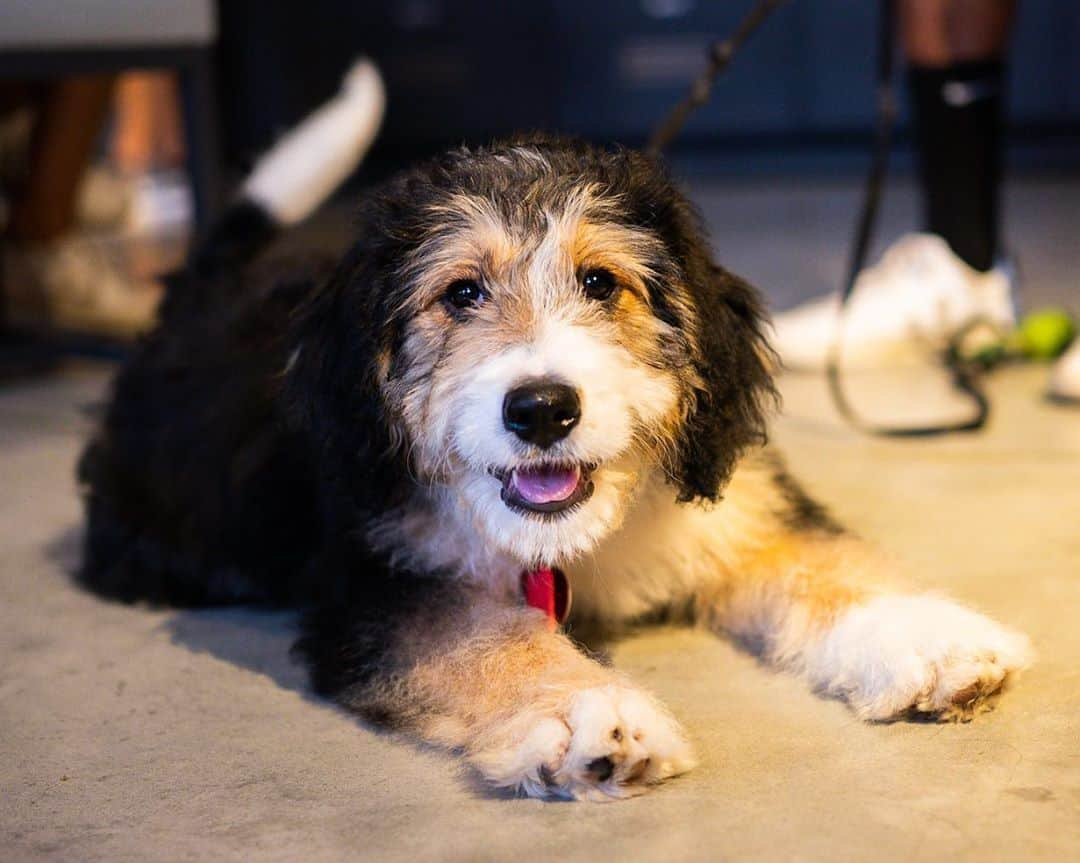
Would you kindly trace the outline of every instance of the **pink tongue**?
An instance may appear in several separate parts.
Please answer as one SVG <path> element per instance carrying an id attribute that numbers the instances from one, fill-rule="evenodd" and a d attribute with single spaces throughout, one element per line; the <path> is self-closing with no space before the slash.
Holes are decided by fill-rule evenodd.
<path id="1" fill-rule="evenodd" d="M 543 504 L 565 500 L 576 490 L 581 475 L 578 467 L 552 468 L 518 469 L 513 472 L 511 481 L 518 494 L 527 502 L 535 504 Z"/>

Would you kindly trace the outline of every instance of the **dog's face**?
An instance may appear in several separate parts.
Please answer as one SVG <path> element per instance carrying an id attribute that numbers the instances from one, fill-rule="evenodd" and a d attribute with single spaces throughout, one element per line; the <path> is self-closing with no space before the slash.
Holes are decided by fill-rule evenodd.
<path id="1" fill-rule="evenodd" d="M 316 398 L 376 401 L 378 410 L 354 410 L 355 422 L 376 422 L 379 432 L 362 440 L 365 458 L 399 459 L 413 486 L 472 523 L 480 537 L 527 564 L 562 562 L 588 549 L 619 525 L 645 475 L 663 471 L 683 499 L 715 498 L 741 448 L 762 436 L 761 396 L 770 389 L 753 289 L 710 264 L 694 213 L 652 162 L 628 151 L 608 152 L 557 141 L 532 140 L 450 155 L 395 182 L 379 195 L 365 218 L 359 247 L 328 292 L 322 308 L 301 331 L 299 366 L 317 364 Z M 347 428 L 350 410 L 340 405 L 314 412 L 337 416 L 322 433 L 357 452 L 358 431 Z M 360 391 L 339 379 L 349 373 L 364 383 Z"/>
<path id="2" fill-rule="evenodd" d="M 400 377 L 384 374 L 383 390 L 403 420 L 418 475 L 441 483 L 487 538 L 524 560 L 553 560 L 582 551 L 618 524 L 641 471 L 672 451 L 699 382 L 685 341 L 651 310 L 648 286 L 666 252 L 652 231 L 620 221 L 612 199 L 587 184 L 530 205 L 459 192 L 437 206 L 430 233 L 404 263 L 411 284 L 401 361 L 409 371 Z M 525 198 L 543 196 L 545 177 L 520 190 Z"/>

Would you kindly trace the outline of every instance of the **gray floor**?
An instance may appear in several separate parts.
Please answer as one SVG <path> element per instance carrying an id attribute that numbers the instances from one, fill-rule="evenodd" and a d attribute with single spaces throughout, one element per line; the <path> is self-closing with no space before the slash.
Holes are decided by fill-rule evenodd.
<path id="1" fill-rule="evenodd" d="M 789 376 L 783 383 L 786 407 L 775 433 L 797 470 L 841 518 L 905 562 L 913 583 L 947 590 L 1030 633 L 1042 659 L 992 711 L 968 725 L 860 725 L 840 703 L 814 697 L 795 681 L 760 668 L 752 658 L 705 634 L 668 629 L 645 633 L 619 645 L 613 660 L 666 699 L 698 742 L 701 768 L 643 798 L 610 805 L 540 803 L 487 793 L 448 756 L 377 733 L 311 696 L 287 652 L 294 631 L 290 616 L 243 611 L 153 612 L 104 604 L 72 587 L 66 574 L 75 559 L 80 518 L 72 466 L 88 424 L 79 409 L 100 397 L 105 378 L 101 368 L 82 367 L 48 380 L 0 389 L 0 860 L 383 860 L 632 859 L 655 860 L 1059 860 L 1080 858 L 1080 532 L 1080 414 L 1041 402 L 1045 368 L 1027 367 L 996 373 L 990 385 L 997 413 L 989 430 L 975 437 L 904 443 L 860 438 L 835 420 L 817 378 Z M 778 307 L 837 278 L 843 263 L 852 185 L 698 188 L 724 261 L 766 286 Z M 1072 298 L 1080 256 L 1075 244 L 1080 186 L 1028 183 L 1010 191 L 1014 241 L 1037 302 Z M 912 381 L 874 380 L 867 397 L 922 398 Z M 909 192 L 894 195 L 887 231 L 900 231 L 912 212 Z"/>

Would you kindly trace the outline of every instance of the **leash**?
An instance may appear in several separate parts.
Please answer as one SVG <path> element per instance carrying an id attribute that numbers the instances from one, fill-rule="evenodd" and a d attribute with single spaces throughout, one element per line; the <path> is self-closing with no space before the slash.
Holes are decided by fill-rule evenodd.
<path id="1" fill-rule="evenodd" d="M 969 419 L 956 422 L 910 426 L 881 425 L 864 420 L 847 399 L 841 380 L 840 368 L 845 314 L 859 273 L 863 270 L 875 228 L 887 172 L 897 110 L 894 80 L 895 54 L 895 0 L 880 0 L 876 85 L 876 118 L 873 154 L 864 189 L 864 196 L 855 234 L 850 262 L 840 296 L 840 309 L 826 361 L 826 372 L 830 393 L 837 409 L 847 422 L 861 431 L 875 436 L 898 437 L 929 437 L 952 433 L 976 431 L 986 425 L 990 412 L 989 402 L 979 383 L 980 364 L 963 359 L 961 345 L 970 331 L 984 323 L 978 320 L 970 322 L 951 337 L 942 358 L 944 366 L 951 374 L 953 387 L 971 401 L 975 410 Z"/>
<path id="2" fill-rule="evenodd" d="M 736 54 L 772 13 L 789 0 L 758 0 L 740 22 L 733 34 L 725 40 L 717 41 L 710 46 L 707 66 L 693 83 L 686 96 L 675 105 L 651 136 L 648 146 L 648 152 L 656 157 L 679 135 L 689 115 L 709 101 L 716 80 L 726 69 Z"/>
<path id="3" fill-rule="evenodd" d="M 876 118 L 871 164 L 865 181 L 863 198 L 854 236 L 849 266 L 840 294 L 840 302 L 833 337 L 826 357 L 826 374 L 831 397 L 839 413 L 853 427 L 870 435 L 892 437 L 927 437 L 981 429 L 989 418 L 990 406 L 979 380 L 981 364 L 964 359 L 961 344 L 973 328 L 984 325 L 983 321 L 972 321 L 951 337 L 941 360 L 951 375 L 953 387 L 972 403 L 974 411 L 969 419 L 949 423 L 909 426 L 880 425 L 863 419 L 847 398 L 842 383 L 840 358 L 842 353 L 843 327 L 849 302 L 859 273 L 863 270 L 874 233 L 890 157 L 897 107 L 894 83 L 895 51 L 895 0 L 880 0 L 876 77 Z M 731 62 L 737 52 L 773 12 L 788 0 L 759 0 L 748 12 L 728 39 L 716 42 L 710 48 L 707 66 L 693 83 L 687 95 L 673 107 L 651 137 L 647 151 L 656 157 L 678 136 L 691 113 L 708 102 L 716 80 Z"/>

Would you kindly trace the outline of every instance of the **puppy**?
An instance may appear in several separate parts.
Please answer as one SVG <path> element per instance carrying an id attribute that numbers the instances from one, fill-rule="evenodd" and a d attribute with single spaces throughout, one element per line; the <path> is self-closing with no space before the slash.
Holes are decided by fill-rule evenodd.
<path id="1" fill-rule="evenodd" d="M 1027 639 L 945 598 L 893 589 L 883 563 L 804 492 L 765 442 L 767 418 L 775 400 L 762 304 L 753 287 L 713 262 L 699 217 L 656 162 L 635 151 L 536 136 L 448 153 L 389 181 L 361 201 L 353 247 L 331 268 L 263 280 L 243 263 L 269 230 L 268 208 L 250 200 L 239 204 L 187 271 L 174 277 L 160 325 L 119 374 L 105 420 L 80 463 L 89 521 L 81 579 L 114 599 L 184 604 L 251 602 L 298 605 L 308 610 L 297 652 L 309 663 L 314 689 L 375 722 L 460 751 L 490 783 L 540 797 L 603 799 L 630 795 L 690 769 L 696 761 L 686 734 L 659 701 L 614 669 L 598 663 L 522 598 L 522 573 L 557 567 L 572 587 L 574 619 L 620 624 L 666 611 L 736 640 L 825 693 L 842 697 L 867 721 L 915 715 L 965 719 L 1030 659 Z"/>

